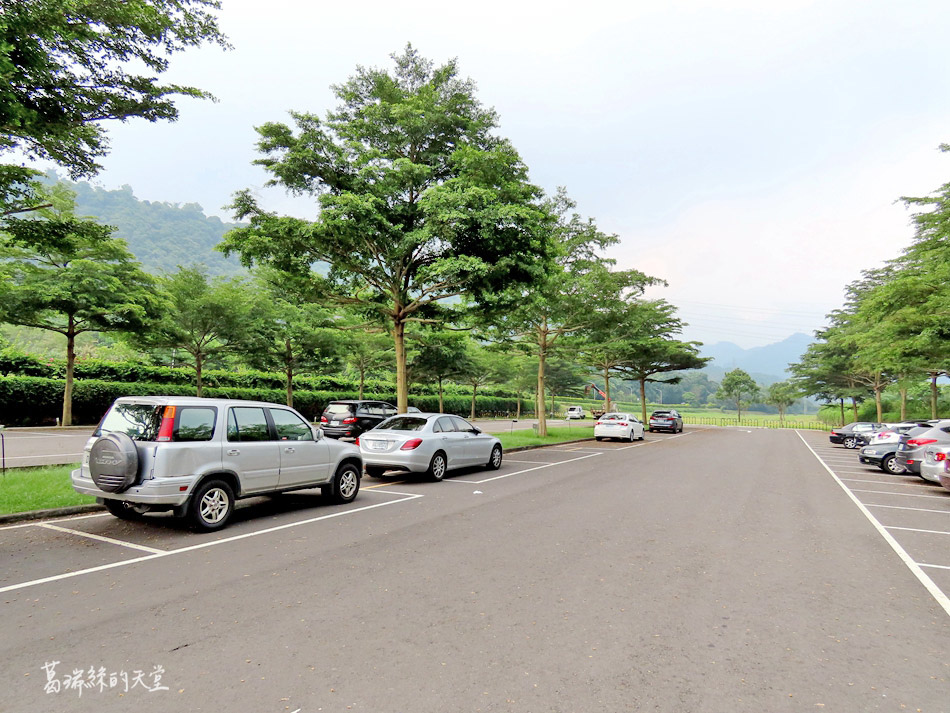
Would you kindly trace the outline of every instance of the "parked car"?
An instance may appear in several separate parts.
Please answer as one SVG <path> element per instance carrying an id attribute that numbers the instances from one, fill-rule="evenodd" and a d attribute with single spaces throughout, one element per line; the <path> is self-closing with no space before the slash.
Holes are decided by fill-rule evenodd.
<path id="1" fill-rule="evenodd" d="M 490 469 L 497 469 L 501 466 L 503 453 L 500 441 L 495 437 L 482 431 L 458 416 L 437 413 L 399 414 L 383 422 L 376 428 L 364 433 L 358 441 L 367 475 L 377 477 L 388 471 L 426 473 L 431 480 L 441 481 L 448 470 L 471 466 L 484 466 Z"/>
<path id="2" fill-rule="evenodd" d="M 566 413 L 566 419 L 586 419 L 586 414 L 583 407 L 574 405 L 575 406 L 569 406 Z"/>
<path id="3" fill-rule="evenodd" d="M 379 425 L 383 421 L 397 413 L 396 407 L 389 403 L 375 400 L 340 400 L 330 402 L 324 410 L 320 420 L 321 427 L 326 435 L 332 438 L 357 438 L 364 432 Z"/>
<path id="4" fill-rule="evenodd" d="M 859 462 L 876 466 L 885 472 L 896 475 L 906 473 L 905 468 L 897 462 L 896 454 L 900 441 L 900 433 L 896 430 L 887 429 L 870 434 L 871 443 L 862 447 L 859 452 Z"/>
<path id="5" fill-rule="evenodd" d="M 930 445 L 925 448 L 924 455 L 921 461 L 920 468 L 920 476 L 926 480 L 935 483 L 940 483 L 940 475 L 950 475 L 948 468 L 950 465 L 950 446 L 947 445 L 939 446 Z"/>
<path id="6" fill-rule="evenodd" d="M 899 435 L 913 429 L 927 424 L 927 421 L 906 421 L 893 424 L 882 424 L 881 430 L 859 433 L 855 435 L 858 441 L 858 447 L 870 445 L 881 439 L 891 439 L 890 433 Z"/>
<path id="7" fill-rule="evenodd" d="M 80 493 L 95 496 L 114 516 L 132 520 L 152 511 L 173 511 L 176 516 L 187 518 L 197 530 L 210 531 L 225 527 L 239 498 L 316 487 L 337 503 L 351 502 L 358 493 L 363 465 L 357 447 L 323 437 L 323 433 L 292 408 L 264 402 L 170 396 L 146 396 L 118 398 L 105 414 L 86 445 L 82 465 L 71 474 L 73 488 Z"/>
<path id="8" fill-rule="evenodd" d="M 830 442 L 834 444 L 842 444 L 845 448 L 852 449 L 859 447 L 860 443 L 858 439 L 860 435 L 876 432 L 884 428 L 884 423 L 864 422 L 853 422 L 842 427 L 831 430 L 829 437 Z"/>
<path id="9" fill-rule="evenodd" d="M 940 420 L 935 423 L 912 429 L 902 434 L 897 453 L 897 461 L 910 472 L 920 475 L 920 464 L 927 446 L 934 445 L 950 445 L 950 420 Z"/>
<path id="10" fill-rule="evenodd" d="M 682 418 L 676 410 L 672 409 L 654 410 L 649 419 L 649 431 L 652 432 L 662 430 L 667 430 L 673 433 L 682 432 L 684 427 Z"/>
<path id="11" fill-rule="evenodd" d="M 603 415 L 594 423 L 594 435 L 596 440 L 600 441 L 606 438 L 617 438 L 629 441 L 644 440 L 644 427 L 642 422 L 632 414 L 620 412 L 611 412 Z"/>

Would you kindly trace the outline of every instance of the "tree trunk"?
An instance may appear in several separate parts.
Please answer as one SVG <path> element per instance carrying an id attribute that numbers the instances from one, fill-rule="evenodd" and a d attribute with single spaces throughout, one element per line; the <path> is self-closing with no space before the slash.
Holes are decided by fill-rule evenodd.
<path id="1" fill-rule="evenodd" d="M 547 431 L 545 397 L 545 371 L 546 351 L 542 345 L 539 349 L 538 382 L 537 388 L 538 390 L 538 435 L 542 437 L 547 437 Z"/>
<path id="2" fill-rule="evenodd" d="M 359 394 L 358 396 L 359 400 L 363 400 L 364 396 L 365 374 L 366 372 L 365 365 L 361 365 L 359 369 Z"/>
<path id="3" fill-rule="evenodd" d="M 473 391 L 471 405 L 471 409 L 470 420 L 475 420 L 476 408 L 477 384 L 473 383 Z"/>
<path id="4" fill-rule="evenodd" d="M 937 416 L 938 390 L 937 383 L 937 379 L 940 373 L 939 372 L 934 371 L 930 373 L 931 379 L 930 389 L 931 393 L 931 418 L 936 420 Z"/>
<path id="5" fill-rule="evenodd" d="M 439 407 L 439 412 L 444 413 L 443 385 L 443 380 L 442 376 L 438 376 L 438 385 Z"/>
<path id="6" fill-rule="evenodd" d="M 740 425 L 741 423 L 741 399 L 737 397 L 736 403 L 737 407 L 738 421 Z"/>
<path id="7" fill-rule="evenodd" d="M 289 407 L 293 408 L 293 377 L 294 373 L 293 362 L 293 354 L 290 341 L 288 338 L 285 343 L 286 349 L 285 355 L 286 375 L 286 402 Z"/>
<path id="8" fill-rule="evenodd" d="M 646 383 L 646 378 L 644 377 L 639 378 L 642 419 L 644 424 L 647 424 L 646 391 L 645 385 Z"/>
<path id="9" fill-rule="evenodd" d="M 401 316 L 397 315 L 394 319 L 393 333 L 396 361 L 396 385 L 397 409 L 399 413 L 407 413 L 408 407 L 407 366 L 405 340 L 405 323 Z"/>
<path id="10" fill-rule="evenodd" d="M 610 397 L 609 374 L 609 369 L 605 368 L 604 370 L 605 390 L 605 412 L 612 410 L 611 406 Z"/>
<path id="11" fill-rule="evenodd" d="M 845 426 L 844 407 L 844 398 L 839 398 L 841 426 Z"/>
<path id="12" fill-rule="evenodd" d="M 853 418 L 854 421 L 858 421 L 858 406 L 856 397 L 851 397 L 852 402 Z"/>
<path id="13" fill-rule="evenodd" d="M 900 420 L 905 422 L 906 418 L 907 392 L 908 391 L 906 387 L 902 388 L 899 388 L 900 398 Z"/>
<path id="14" fill-rule="evenodd" d="M 881 394 L 882 388 L 875 385 L 874 392 L 875 401 L 876 409 L 876 418 L 877 422 L 882 422 L 882 403 Z"/>
<path id="15" fill-rule="evenodd" d="M 203 360 L 201 353 L 195 355 L 196 365 L 196 393 L 197 397 L 201 397 L 203 388 L 202 375 Z"/>
<path id="16" fill-rule="evenodd" d="M 521 403 L 522 399 L 520 390 L 517 393 L 517 398 L 516 415 L 514 419 L 519 420 L 521 416 Z"/>
<path id="17" fill-rule="evenodd" d="M 68 319 L 67 336 L 67 356 L 63 407 L 61 425 L 66 426 L 72 425 L 72 406 L 73 378 L 75 359 L 75 328 L 74 319 L 71 314 Z"/>

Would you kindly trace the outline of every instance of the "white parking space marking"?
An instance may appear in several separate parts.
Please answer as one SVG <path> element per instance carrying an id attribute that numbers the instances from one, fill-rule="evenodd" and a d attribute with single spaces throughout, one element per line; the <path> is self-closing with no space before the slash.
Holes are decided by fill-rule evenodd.
<path id="1" fill-rule="evenodd" d="M 473 484 L 481 484 L 545 468 L 566 464 L 601 455 L 601 452 L 584 455 L 579 457 L 551 463 L 542 464 L 535 467 L 520 470 L 502 475 L 480 480 L 466 480 L 450 478 L 442 482 Z"/>
<path id="2" fill-rule="evenodd" d="M 950 570 L 950 566 L 924 563 L 921 563 L 920 566 L 923 567 L 938 569 L 946 570 Z"/>
<path id="3" fill-rule="evenodd" d="M 0 588 L 0 594 L 7 592 L 26 588 L 110 569 L 122 567 L 132 564 L 162 558 L 228 543 L 334 518 L 350 515 L 365 511 L 397 504 L 424 497 L 422 494 L 410 494 L 381 490 L 372 492 L 399 494 L 403 496 L 399 499 L 307 519 L 230 537 L 166 551 L 160 551 L 140 557 L 28 581 Z"/>
<path id="4" fill-rule="evenodd" d="M 940 499 L 946 501 L 946 497 L 942 495 L 927 495 L 912 493 L 899 493 L 888 491 L 884 491 L 860 489 L 853 489 L 852 492 L 857 492 L 888 495 L 893 495 L 901 497 L 912 497 L 925 498 Z"/>
<path id="5" fill-rule="evenodd" d="M 944 510 L 940 510 L 908 507 L 887 505 L 881 505 L 868 505 L 868 507 L 882 508 L 903 510 L 921 512 L 930 512 L 950 515 L 950 511 Z"/>
<path id="6" fill-rule="evenodd" d="M 76 453 L 68 453 L 50 454 L 21 456 L 6 456 L 5 461 L 25 460 L 33 460 L 49 458 L 74 458 L 78 464 L 84 453 L 80 452 Z"/>
<path id="7" fill-rule="evenodd" d="M 83 537 L 105 542 L 112 544 L 148 552 L 155 554 L 167 552 L 167 551 L 127 542 L 99 535 L 57 526 L 47 523 L 38 523 L 35 526 Z"/>
<path id="8" fill-rule="evenodd" d="M 799 431 L 795 431 L 801 441 L 834 479 L 842 489 L 908 568 L 934 598 L 949 617 L 950 615 L 950 599 L 923 570 L 921 565 L 915 562 L 891 534 L 874 516 L 871 512 L 823 460 L 818 454 L 808 443 Z M 938 566 L 942 569 L 950 569 L 950 567 Z"/>
<path id="9" fill-rule="evenodd" d="M 892 526 L 885 526 L 890 530 L 897 530 L 915 532 L 929 534 L 950 535 L 950 531 L 941 531 L 929 530 L 913 528 Z"/>

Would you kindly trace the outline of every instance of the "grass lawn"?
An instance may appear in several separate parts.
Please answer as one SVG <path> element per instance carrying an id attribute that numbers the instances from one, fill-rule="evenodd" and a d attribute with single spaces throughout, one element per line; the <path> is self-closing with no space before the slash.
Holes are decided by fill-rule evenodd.
<path id="1" fill-rule="evenodd" d="M 94 503 L 95 497 L 80 495 L 73 490 L 70 480 L 70 472 L 79 465 L 69 465 L 8 469 L 0 477 L 0 514 L 7 514 L 52 508 Z"/>
<path id="2" fill-rule="evenodd" d="M 533 430 L 518 430 L 508 433 L 493 433 L 500 440 L 504 449 L 528 446 L 548 445 L 586 438 L 593 438 L 593 421 L 585 424 L 573 424 L 569 426 L 548 427 L 548 437 L 542 438 L 536 436 Z"/>

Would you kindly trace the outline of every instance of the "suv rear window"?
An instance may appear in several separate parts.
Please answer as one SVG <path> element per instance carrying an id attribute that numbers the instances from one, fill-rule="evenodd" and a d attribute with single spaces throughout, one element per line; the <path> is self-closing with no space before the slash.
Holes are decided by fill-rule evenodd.
<path id="1" fill-rule="evenodd" d="M 651 418 L 669 418 L 672 416 L 672 412 L 668 411 L 655 411 L 651 414 Z"/>
<path id="2" fill-rule="evenodd" d="M 155 441 L 158 435 L 164 407 L 154 404 L 116 403 L 105 415 L 94 435 L 99 436 L 105 433 L 117 432 L 127 434 L 133 441 Z"/>
<path id="3" fill-rule="evenodd" d="M 350 416 L 353 412 L 353 404 L 345 403 L 329 403 L 324 412 L 324 415 L 345 415 Z"/>

